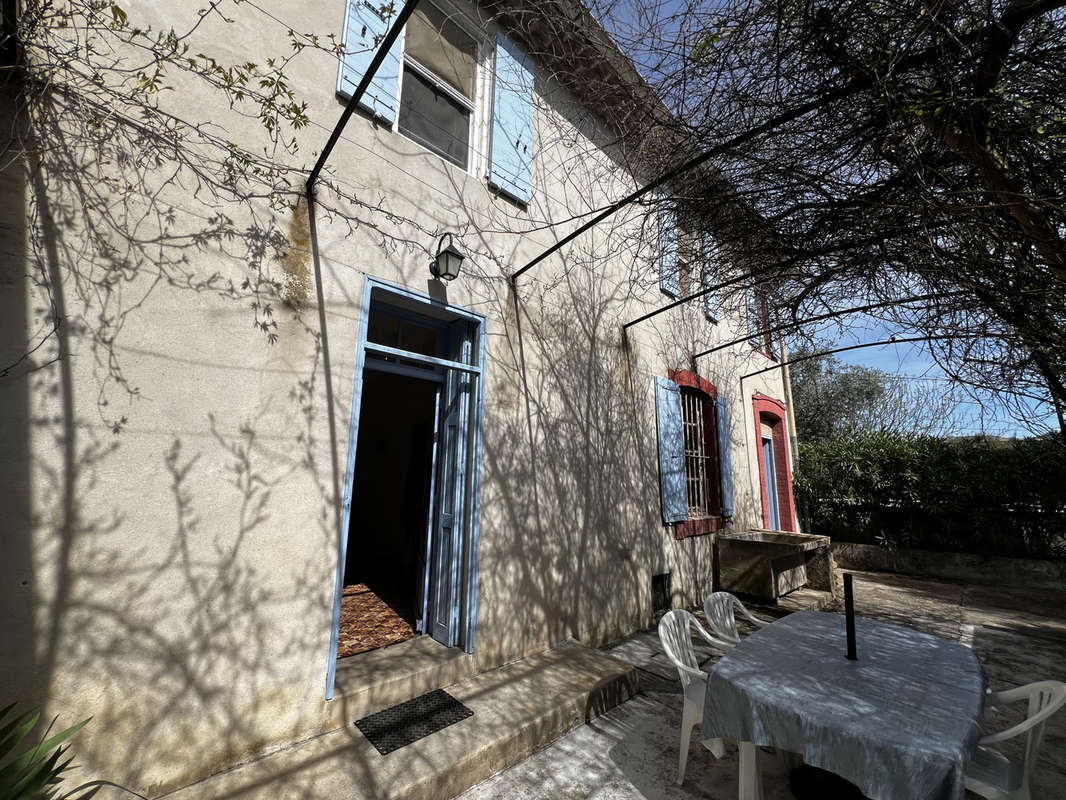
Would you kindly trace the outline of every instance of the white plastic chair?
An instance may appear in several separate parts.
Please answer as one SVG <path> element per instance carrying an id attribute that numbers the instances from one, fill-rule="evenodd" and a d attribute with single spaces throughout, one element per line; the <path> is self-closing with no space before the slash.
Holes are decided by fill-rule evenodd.
<path id="1" fill-rule="evenodd" d="M 1044 733 L 1047 718 L 1066 703 L 1066 683 L 1055 681 L 1041 681 L 1001 692 L 989 693 L 986 697 L 986 705 L 998 705 L 1025 700 L 1029 702 L 1028 715 L 1024 721 L 1003 731 L 980 738 L 978 748 L 965 769 L 964 782 L 967 789 L 991 800 L 1030 800 L 1029 777 L 1035 765 Z M 994 749 L 984 746 L 1008 740 L 1028 731 L 1024 760 L 1020 763 L 1012 761 Z"/>
<path id="2" fill-rule="evenodd" d="M 659 622 L 658 633 L 664 652 L 678 670 L 683 689 L 684 702 L 681 726 L 681 737 L 677 783 L 682 785 L 685 772 L 692 728 L 702 720 L 707 681 L 707 674 L 700 670 L 693 646 L 691 631 L 693 627 L 708 644 L 726 652 L 732 645 L 713 636 L 705 630 L 692 613 L 682 609 L 675 609 L 666 613 Z M 724 756 L 724 746 L 721 739 L 713 739 L 704 743 L 717 758 Z"/>
<path id="3" fill-rule="evenodd" d="M 738 609 L 742 616 L 758 628 L 764 627 L 770 623 L 756 617 L 748 611 L 741 601 L 731 593 L 723 591 L 718 591 L 711 594 L 705 599 L 703 607 L 709 627 L 714 634 L 728 642 L 733 646 L 739 644 L 741 640 L 736 624 L 735 614 Z"/>

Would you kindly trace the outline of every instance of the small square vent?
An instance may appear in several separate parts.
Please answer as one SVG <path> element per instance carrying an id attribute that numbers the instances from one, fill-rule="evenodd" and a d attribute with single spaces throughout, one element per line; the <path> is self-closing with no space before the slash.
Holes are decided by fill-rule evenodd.
<path id="1" fill-rule="evenodd" d="M 653 613 L 663 613 L 671 609 L 671 573 L 667 572 L 657 575 L 653 575 L 651 579 L 651 585 Z"/>

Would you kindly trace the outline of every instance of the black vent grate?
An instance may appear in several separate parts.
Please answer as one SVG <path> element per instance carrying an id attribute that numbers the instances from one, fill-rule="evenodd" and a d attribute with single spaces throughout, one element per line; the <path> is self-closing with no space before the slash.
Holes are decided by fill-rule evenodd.
<path id="1" fill-rule="evenodd" d="M 662 613 L 671 609 L 671 573 L 667 572 L 662 574 L 652 576 L 651 582 L 653 613 Z"/>

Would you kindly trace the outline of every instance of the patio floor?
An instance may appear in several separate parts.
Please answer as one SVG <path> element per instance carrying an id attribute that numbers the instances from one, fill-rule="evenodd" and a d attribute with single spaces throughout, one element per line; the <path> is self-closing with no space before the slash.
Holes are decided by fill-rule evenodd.
<path id="1" fill-rule="evenodd" d="M 593 798 L 600 800 L 703 798 L 734 800 L 737 796 L 737 756 L 735 746 L 719 761 L 697 743 L 699 731 L 694 732 L 684 786 L 675 785 L 682 700 L 676 672 L 661 652 L 654 630 L 641 632 L 605 650 L 638 668 L 642 691 L 633 699 L 565 736 L 537 754 L 463 793 L 462 800 L 546 799 Z M 856 610 L 861 615 L 905 625 L 964 643 L 978 652 L 993 691 L 1042 679 L 1066 680 L 1066 593 L 970 585 L 883 573 L 855 573 Z M 1033 798 L 1066 798 L 1066 709 L 1051 719 L 1031 786 Z M 774 758 L 763 758 L 764 800 L 789 800 L 787 776 Z M 1024 707 L 988 716 L 989 730 L 1000 729 L 1022 719 Z M 714 664 L 713 650 L 704 649 L 707 670 Z M 1007 753 L 1018 758 L 1021 739 Z"/>

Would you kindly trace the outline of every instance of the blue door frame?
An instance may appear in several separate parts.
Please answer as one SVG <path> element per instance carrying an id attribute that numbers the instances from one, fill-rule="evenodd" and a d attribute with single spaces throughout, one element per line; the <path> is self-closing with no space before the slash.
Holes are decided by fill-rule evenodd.
<path id="1" fill-rule="evenodd" d="M 467 374 L 474 385 L 468 445 L 470 471 L 464 479 L 467 500 L 462 518 L 464 547 L 454 560 L 462 594 L 460 604 L 465 612 L 459 622 L 458 644 L 468 653 L 473 652 L 476 631 L 480 525 L 480 488 L 485 385 L 484 370 L 486 351 L 486 316 L 452 305 L 416 291 L 368 276 L 364 284 L 355 371 L 341 525 L 337 553 L 337 567 L 325 695 L 327 701 L 334 696 L 341 603 L 351 511 L 352 492 L 358 437 L 358 429 L 367 352 L 400 356 L 404 359 Z M 410 300 L 472 323 L 473 329 L 471 357 L 476 352 L 476 362 L 469 364 L 426 356 L 368 342 L 367 333 L 372 297 L 376 293 L 386 303 L 389 296 Z"/>

